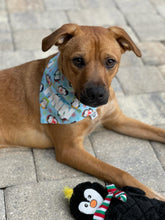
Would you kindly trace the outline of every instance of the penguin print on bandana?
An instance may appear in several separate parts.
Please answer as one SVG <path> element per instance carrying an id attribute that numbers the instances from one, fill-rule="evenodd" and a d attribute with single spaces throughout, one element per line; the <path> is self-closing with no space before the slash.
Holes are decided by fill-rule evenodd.
<path id="1" fill-rule="evenodd" d="M 63 95 L 65 96 L 68 95 L 68 91 L 62 86 L 60 85 L 58 88 L 58 92 Z"/>
<path id="2" fill-rule="evenodd" d="M 46 80 L 49 86 L 51 86 L 52 85 L 52 81 L 50 76 L 47 74 L 46 75 Z"/>
<path id="3" fill-rule="evenodd" d="M 46 97 L 42 99 L 40 103 L 40 107 L 44 109 L 46 109 L 49 102 L 49 101 Z"/>
<path id="4" fill-rule="evenodd" d="M 58 69 L 54 74 L 54 81 L 56 82 L 60 81 L 60 75 L 61 77 L 60 72 Z"/>
<path id="5" fill-rule="evenodd" d="M 41 82 L 40 87 L 40 92 L 42 92 L 44 88 L 44 86 Z"/>
<path id="6" fill-rule="evenodd" d="M 50 124 L 57 124 L 58 123 L 55 117 L 51 115 L 48 115 L 47 118 L 47 122 Z"/>
<path id="7" fill-rule="evenodd" d="M 73 102 L 71 104 L 72 107 L 76 109 L 78 109 L 80 105 L 80 101 L 76 98 L 74 98 Z"/>
<path id="8" fill-rule="evenodd" d="M 50 59 L 48 64 L 45 70 L 44 71 L 40 87 L 40 95 L 39 99 L 40 103 L 40 120 L 42 124 L 69 124 L 77 122 L 84 119 L 84 118 L 90 116 L 92 120 L 91 113 L 95 112 L 97 116 L 97 108 L 90 107 L 83 104 L 75 97 L 75 93 L 71 84 L 65 76 L 58 68 L 58 62 L 59 52 L 57 55 Z"/>
<path id="9" fill-rule="evenodd" d="M 90 107 L 89 109 L 85 109 L 82 114 L 82 115 L 85 119 L 86 117 L 91 115 L 93 112 L 93 111 Z"/>

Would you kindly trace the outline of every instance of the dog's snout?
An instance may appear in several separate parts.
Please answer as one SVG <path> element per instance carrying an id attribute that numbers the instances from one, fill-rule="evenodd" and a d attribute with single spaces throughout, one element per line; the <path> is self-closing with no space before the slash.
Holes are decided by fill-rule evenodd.
<path id="1" fill-rule="evenodd" d="M 109 93 L 105 87 L 101 86 L 92 86 L 84 88 L 81 94 L 80 95 L 80 101 L 84 104 L 90 106 L 95 107 L 106 104 L 108 101 Z"/>
<path id="2" fill-rule="evenodd" d="M 87 88 L 86 91 L 87 96 L 91 101 L 94 100 L 92 101 L 99 99 L 97 100 L 102 100 L 104 97 L 105 89 L 102 87 L 89 87 L 91 88 Z"/>

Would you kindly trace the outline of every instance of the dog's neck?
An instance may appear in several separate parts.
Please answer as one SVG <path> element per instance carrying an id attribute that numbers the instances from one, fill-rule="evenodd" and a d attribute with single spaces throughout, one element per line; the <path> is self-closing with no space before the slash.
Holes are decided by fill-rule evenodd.
<path id="1" fill-rule="evenodd" d="M 59 54 L 56 55 L 56 56 L 51 59 L 50 60 L 43 74 L 40 87 L 40 107 L 41 123 L 44 124 L 68 124 L 80 121 L 89 116 L 93 119 L 97 117 L 97 113 L 96 108 L 90 107 L 83 104 L 76 98 L 75 93 L 72 86 L 68 80 L 63 73 L 60 72 L 58 68 L 58 60 Z"/>

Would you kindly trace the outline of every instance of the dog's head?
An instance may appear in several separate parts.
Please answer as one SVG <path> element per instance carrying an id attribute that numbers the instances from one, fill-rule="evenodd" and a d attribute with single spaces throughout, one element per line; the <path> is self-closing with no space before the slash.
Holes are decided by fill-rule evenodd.
<path id="1" fill-rule="evenodd" d="M 53 45 L 59 46 L 60 55 L 58 64 L 60 70 L 67 78 L 71 83 L 78 99 L 84 104 L 90 106 L 95 107 L 106 104 L 108 102 L 110 85 L 112 81 L 118 70 L 120 62 L 121 54 L 128 50 L 132 50 L 137 56 L 141 57 L 141 52 L 134 43 L 126 32 L 121 28 L 113 26 L 114 27 L 107 28 L 91 26 L 81 26 L 74 24 L 66 24 L 54 32 L 50 35 L 43 39 L 42 46 L 43 51 L 47 51 Z"/>

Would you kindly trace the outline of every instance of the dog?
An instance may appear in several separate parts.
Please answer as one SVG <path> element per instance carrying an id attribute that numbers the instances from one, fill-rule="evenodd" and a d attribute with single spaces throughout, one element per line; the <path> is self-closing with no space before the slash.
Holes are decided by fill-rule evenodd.
<path id="1" fill-rule="evenodd" d="M 61 123 L 59 123 L 57 118 L 52 116 L 51 114 L 47 116 L 48 123 L 40 124 L 40 110 L 46 111 L 46 101 L 53 97 L 52 100 L 59 97 L 52 94 L 40 104 L 39 101 L 39 94 L 43 89 L 41 81 L 46 67 L 48 72 L 51 65 L 50 60 L 54 58 L 58 54 L 53 54 L 47 58 L 29 62 L 19 66 L 0 71 L 0 98 L 1 102 L 0 117 L 0 147 L 6 147 L 16 145 L 25 146 L 35 148 L 46 148 L 55 147 L 56 157 L 57 161 L 63 163 L 99 178 L 107 182 L 113 183 L 120 187 L 128 185 L 140 188 L 145 191 L 146 195 L 151 198 L 157 198 L 161 200 L 165 200 L 165 198 L 141 183 L 129 174 L 98 159 L 86 152 L 83 147 L 83 140 L 85 136 L 101 123 L 106 128 L 126 135 L 165 143 L 165 130 L 147 125 L 134 119 L 125 116 L 119 107 L 115 94 L 111 85 L 112 80 L 115 76 L 119 67 L 121 55 L 128 50 L 134 52 L 136 56 L 141 57 L 141 52 L 126 32 L 121 28 L 114 26 L 108 28 L 104 28 L 99 26 L 80 26 L 76 24 L 65 24 L 54 32 L 42 40 L 42 51 L 48 51 L 53 45 L 58 46 L 59 51 L 57 60 L 58 68 L 57 73 L 54 77 L 53 83 L 48 75 L 46 76 L 48 87 L 48 94 L 50 86 L 58 84 L 60 71 L 68 81 L 73 92 L 76 100 L 71 103 L 77 107 L 74 109 L 79 109 L 79 105 L 88 106 L 89 110 L 85 109 L 82 117 L 80 121 L 73 121 L 67 124 L 67 116 L 62 118 L 59 111 L 56 115 L 61 116 Z M 63 86 L 58 88 L 62 97 L 67 96 L 68 92 Z"/>

